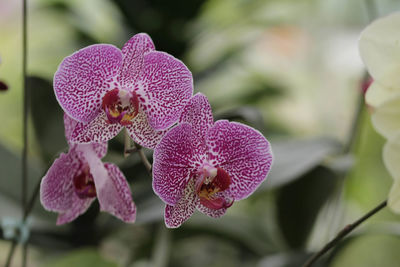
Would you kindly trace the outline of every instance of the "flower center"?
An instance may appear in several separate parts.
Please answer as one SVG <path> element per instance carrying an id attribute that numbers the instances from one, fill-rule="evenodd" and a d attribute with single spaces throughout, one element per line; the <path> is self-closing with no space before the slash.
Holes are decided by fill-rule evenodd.
<path id="1" fill-rule="evenodd" d="M 115 89 L 108 91 L 104 96 L 102 100 L 102 108 L 106 114 L 109 123 L 113 124 L 115 123 L 119 123 L 122 125 L 128 125 L 132 123 L 132 119 L 137 115 L 139 106 L 139 101 L 137 96 L 135 92 L 130 92 L 126 90 L 115 88 Z"/>
<path id="2" fill-rule="evenodd" d="M 90 172 L 89 166 L 86 163 L 73 178 L 73 183 L 75 191 L 78 197 L 82 199 L 87 198 L 95 197 L 96 195 L 96 190 L 93 177 Z"/>
<path id="3" fill-rule="evenodd" d="M 207 167 L 203 169 L 203 173 L 200 175 L 200 179 L 196 186 L 196 192 L 200 199 L 200 203 L 205 206 L 211 209 L 217 210 L 223 208 L 228 208 L 233 204 L 233 200 L 229 201 L 216 193 L 222 192 L 229 188 L 231 183 L 231 179 L 227 172 L 220 168 Z"/>

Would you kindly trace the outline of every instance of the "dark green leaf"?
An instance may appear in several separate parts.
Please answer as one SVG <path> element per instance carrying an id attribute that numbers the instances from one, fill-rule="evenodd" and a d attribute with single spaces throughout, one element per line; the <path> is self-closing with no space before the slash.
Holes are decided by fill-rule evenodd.
<path id="1" fill-rule="evenodd" d="M 340 150 L 341 146 L 336 140 L 328 138 L 321 137 L 319 138 L 301 140 L 290 140 L 274 142 L 271 145 L 274 156 L 274 162 L 270 173 L 266 182 L 263 183 L 258 191 L 275 188 L 286 184 L 301 177 L 304 174 L 317 166 L 328 156 L 335 154 Z"/>
<path id="2" fill-rule="evenodd" d="M 31 101 L 30 105 L 32 118 L 35 132 L 39 145 L 42 156 L 45 162 L 49 162 L 53 157 L 67 145 L 65 140 L 63 118 L 63 113 L 55 97 L 52 84 L 48 81 L 39 77 L 28 77 L 28 84 Z"/>
<path id="3" fill-rule="evenodd" d="M 290 247 L 295 248 L 299 248 L 303 246 L 308 236 L 320 209 L 334 190 L 337 181 L 336 174 L 331 170 L 327 168 L 319 166 L 309 172 L 299 179 L 283 187 L 278 191 L 277 204 L 278 225 L 280 226 L 283 235 Z"/>

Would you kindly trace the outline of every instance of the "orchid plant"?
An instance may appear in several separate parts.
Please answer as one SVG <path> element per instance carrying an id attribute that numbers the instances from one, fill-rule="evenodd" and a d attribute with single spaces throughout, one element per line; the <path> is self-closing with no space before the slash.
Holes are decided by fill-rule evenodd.
<path id="1" fill-rule="evenodd" d="M 193 97 L 193 83 L 191 73 L 184 64 L 167 53 L 156 51 L 151 38 L 146 34 L 141 33 L 133 36 L 121 50 L 111 45 L 103 44 L 88 46 L 63 59 L 54 77 L 54 89 L 56 97 L 64 112 L 65 133 L 70 150 L 54 161 L 41 183 L 41 202 L 45 209 L 59 213 L 57 224 L 68 223 L 84 213 L 97 196 L 101 209 L 126 222 L 135 222 L 136 209 L 131 196 L 129 186 L 123 174 L 115 164 L 100 162 L 107 152 L 107 141 L 114 137 L 125 127 L 133 141 L 147 148 L 154 149 L 153 186 L 154 192 L 166 203 L 165 214 L 166 227 L 177 228 L 191 216 L 196 208 L 203 213 L 212 217 L 221 217 L 234 202 L 249 197 L 266 178 L 273 160 L 270 144 L 260 132 L 243 124 L 223 120 L 214 122 L 211 107 L 206 97 L 199 93 Z"/>
<path id="2" fill-rule="evenodd" d="M 363 32 L 360 38 L 359 47 L 361 56 L 368 70 L 374 81 L 368 89 L 366 95 L 366 100 L 372 109 L 372 121 L 376 130 L 388 140 L 383 151 L 383 159 L 386 166 L 394 180 L 394 182 L 389 194 L 388 204 L 391 209 L 396 212 L 400 212 L 400 173 L 398 163 L 400 156 L 400 78 L 399 74 L 400 64 L 400 50 L 398 34 L 400 23 L 400 13 L 395 13 L 377 20 L 370 24 Z"/>

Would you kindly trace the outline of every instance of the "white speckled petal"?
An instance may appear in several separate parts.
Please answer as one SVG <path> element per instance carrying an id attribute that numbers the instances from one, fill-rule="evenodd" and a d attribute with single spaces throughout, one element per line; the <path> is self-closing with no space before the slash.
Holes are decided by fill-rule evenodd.
<path id="1" fill-rule="evenodd" d="M 180 123 L 188 123 L 192 126 L 192 130 L 195 137 L 193 140 L 195 144 L 196 153 L 201 154 L 205 154 L 206 146 L 205 142 L 205 138 L 209 129 L 213 124 L 213 117 L 211 107 L 206 96 L 200 93 L 198 93 L 190 99 L 188 103 L 185 107 L 183 111 L 179 120 Z"/>
<path id="2" fill-rule="evenodd" d="M 90 144 L 85 145 L 80 145 L 78 149 L 86 160 L 89 166 L 95 184 L 97 196 L 100 205 L 100 209 L 109 213 L 126 222 L 134 222 L 136 215 L 136 208 L 132 200 L 129 186 L 124 176 L 121 172 L 118 167 L 110 163 L 103 163 L 97 156 Z"/>
<path id="3" fill-rule="evenodd" d="M 126 43 L 122 49 L 123 61 L 121 71 L 119 78 L 120 83 L 123 88 L 127 88 L 131 87 L 133 83 L 137 80 L 142 70 L 143 66 L 143 62 L 144 54 L 151 51 L 155 50 L 154 44 L 151 39 L 146 33 L 140 33 L 135 35 Z"/>
<path id="4" fill-rule="evenodd" d="M 191 174 L 192 169 L 193 147 L 191 126 L 187 123 L 183 123 L 170 130 L 156 147 L 153 156 L 153 190 L 164 202 L 170 205 L 174 205 L 181 199 L 183 191 L 187 184 Z"/>
<path id="5" fill-rule="evenodd" d="M 150 149 L 154 149 L 168 130 L 158 131 L 151 127 L 148 121 L 147 116 L 141 109 L 130 125 L 125 126 L 130 136 L 134 141 L 142 146 Z"/>
<path id="6" fill-rule="evenodd" d="M 78 123 L 75 128 L 71 136 L 70 141 L 76 143 L 84 144 L 91 143 L 101 143 L 106 142 L 114 137 L 122 130 L 123 126 L 119 124 L 112 124 L 108 123 L 105 113 L 101 112 L 98 116 L 88 123 Z"/>
<path id="7" fill-rule="evenodd" d="M 188 69 L 181 61 L 164 52 L 152 51 L 144 55 L 144 68 L 137 84 L 138 88 L 138 92 L 144 99 L 143 107 L 148 117 L 150 125 L 156 130 L 164 130 L 173 125 L 179 118 L 184 107 L 193 93 L 193 81 L 191 72 Z"/>
<path id="8" fill-rule="evenodd" d="M 85 212 L 90 206 L 96 198 L 89 198 L 81 199 L 75 194 L 74 194 L 71 208 L 63 212 L 62 212 L 58 215 L 56 225 L 60 225 L 71 222 L 72 221 Z"/>
<path id="9" fill-rule="evenodd" d="M 223 169 L 229 174 L 232 183 L 226 192 L 229 196 L 235 200 L 239 200 L 247 197 L 256 190 L 256 189 L 266 178 L 271 166 L 273 158 L 271 148 L 269 143 L 261 133 L 254 129 L 241 123 L 231 122 L 224 120 L 220 120 L 215 123 L 208 133 L 209 158 L 213 165 Z"/>
<path id="10" fill-rule="evenodd" d="M 374 80 L 378 81 L 383 85 L 387 87 L 399 88 L 400 84 L 400 38 L 399 34 L 400 22 L 400 13 L 398 12 L 385 17 L 378 19 L 373 22 L 362 32 L 359 43 L 359 48 L 361 56 L 370 73 Z"/>
<path id="11" fill-rule="evenodd" d="M 64 121 L 65 131 L 65 135 L 70 147 L 72 147 L 77 145 L 79 144 L 75 144 L 70 141 L 72 135 L 77 125 L 82 124 L 75 120 L 74 120 L 65 113 L 64 114 Z M 108 146 L 106 141 L 105 143 L 93 143 L 92 145 L 96 152 L 99 158 L 103 158 L 106 155 Z"/>
<path id="12" fill-rule="evenodd" d="M 74 176 L 79 169 L 80 165 L 80 161 L 76 153 L 70 151 L 67 155 L 63 153 L 56 159 L 43 178 L 42 178 L 40 190 L 40 199 L 43 206 L 46 210 L 60 212 L 66 211 L 71 208 L 75 194 L 72 182 Z"/>
<path id="13" fill-rule="evenodd" d="M 107 185 L 102 188 L 102 190 L 98 191 L 98 196 L 101 206 L 101 210 L 106 211 L 125 222 L 133 223 L 136 218 L 136 207 L 132 199 L 131 192 L 129 185 L 124 175 L 116 165 L 109 163 L 105 163 L 104 166 L 107 169 L 109 178 L 107 182 Z"/>
<path id="14" fill-rule="evenodd" d="M 122 62 L 122 54 L 120 50 L 112 45 L 103 44 L 99 44 L 86 47 L 65 58 L 59 67 L 54 77 L 54 90 L 58 101 L 66 113 L 76 120 L 86 123 L 94 119 L 101 111 L 101 105 L 102 97 L 107 90 L 111 89 L 112 84 L 120 70 Z"/>
<path id="15" fill-rule="evenodd" d="M 176 228 L 180 226 L 184 222 L 191 217 L 195 210 L 196 202 L 198 202 L 198 198 L 195 192 L 195 184 L 193 179 L 191 179 L 184 189 L 184 192 L 180 200 L 173 206 L 167 204 L 165 208 L 165 212 L 164 216 L 165 220 L 165 223 L 168 228 Z"/>

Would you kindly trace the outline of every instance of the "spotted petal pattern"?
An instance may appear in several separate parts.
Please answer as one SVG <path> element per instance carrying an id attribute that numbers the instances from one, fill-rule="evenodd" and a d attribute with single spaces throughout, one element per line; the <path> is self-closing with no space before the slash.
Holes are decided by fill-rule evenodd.
<path id="1" fill-rule="evenodd" d="M 110 89 L 111 84 L 120 71 L 122 62 L 122 54 L 119 49 L 111 45 L 103 44 L 99 44 L 86 47 L 65 58 L 59 67 L 54 77 L 54 89 L 58 101 L 66 113 L 74 119 L 86 123 L 94 119 L 101 112 L 101 103 L 102 97 L 106 91 Z"/>
<path id="2" fill-rule="evenodd" d="M 155 47 L 151 39 L 146 33 L 140 33 L 135 35 L 126 43 L 122 49 L 123 60 L 119 81 L 123 89 L 131 87 L 138 78 L 143 68 L 144 59 L 143 58 L 145 53 L 155 50 Z"/>
<path id="3" fill-rule="evenodd" d="M 74 120 L 65 113 L 64 114 L 64 119 L 65 135 L 67 140 L 70 147 L 76 146 L 77 144 L 74 145 L 71 140 L 72 140 L 72 135 L 78 125 L 80 127 L 84 124 Z M 99 158 L 103 158 L 106 155 L 108 146 L 106 141 L 102 143 L 92 143 L 92 146 L 96 153 Z"/>
<path id="4" fill-rule="evenodd" d="M 89 123 L 78 123 L 75 127 L 70 140 L 75 143 L 85 144 L 90 143 L 99 143 L 106 142 L 118 134 L 122 130 L 123 126 L 119 124 L 112 124 L 108 123 L 105 113 L 102 113 Z"/>
<path id="5" fill-rule="evenodd" d="M 209 159 L 224 170 L 230 175 L 232 184 L 228 190 L 230 196 L 236 200 L 245 198 L 255 191 L 258 186 L 264 181 L 271 167 L 272 161 L 272 154 L 270 145 L 263 135 L 254 129 L 240 123 L 232 122 L 222 120 L 216 122 L 214 126 L 208 132 Z"/>
<path id="6" fill-rule="evenodd" d="M 224 215 L 228 207 L 232 205 L 234 201 L 243 199 L 250 195 L 266 178 L 272 163 L 272 154 L 270 145 L 263 135 L 256 130 L 243 124 L 221 120 L 213 124 L 211 109 L 206 97 L 198 93 L 189 102 L 181 116 L 180 123 L 167 133 L 156 147 L 154 152 L 153 175 L 153 189 L 166 204 L 165 215 L 165 222 L 168 227 L 178 227 L 191 216 L 195 208 L 207 215 L 216 218 Z M 213 180 L 218 170 L 222 170 L 230 179 L 226 186 L 221 186 Z M 210 205 L 220 201 L 222 205 Z"/>
<path id="7" fill-rule="evenodd" d="M 208 131 L 214 123 L 213 118 L 211 107 L 206 96 L 198 92 L 195 96 L 193 96 L 185 107 L 179 120 L 179 123 L 189 123 L 192 127 L 193 134 L 195 135 L 193 142 L 195 142 L 194 147 L 198 153 L 205 153 L 206 146 L 206 142 L 205 138 Z"/>
<path id="8" fill-rule="evenodd" d="M 73 189 L 72 179 L 79 168 L 80 167 L 80 163 L 79 159 L 75 153 L 70 153 L 66 154 L 62 153 L 59 158 L 56 159 L 46 174 L 43 178 L 41 182 L 40 194 L 40 198 L 42 205 L 46 210 L 58 212 L 63 212 L 71 208 L 73 201 L 75 193 Z"/>
<path id="9" fill-rule="evenodd" d="M 72 199 L 72 204 L 70 208 L 63 212 L 62 212 L 58 215 L 56 224 L 58 225 L 62 225 L 63 224 L 68 223 L 74 220 L 88 209 L 95 199 L 96 198 L 90 198 L 82 199 L 78 198 L 76 194 L 74 192 Z"/>
<path id="10" fill-rule="evenodd" d="M 148 121 L 147 115 L 144 112 L 140 106 L 139 114 L 138 112 L 137 116 L 133 120 L 131 125 L 125 126 L 130 136 L 134 141 L 142 146 L 147 148 L 154 149 L 168 130 L 158 131 L 151 127 Z"/>
<path id="11" fill-rule="evenodd" d="M 168 228 L 176 228 L 180 226 L 184 222 L 191 217 L 195 210 L 196 206 L 196 202 L 198 202 L 198 199 L 195 193 L 195 184 L 192 178 L 185 188 L 183 194 L 181 198 L 176 205 L 172 206 L 167 204 L 165 208 L 164 219 L 165 217 L 165 223 Z"/>
<path id="12" fill-rule="evenodd" d="M 136 217 L 136 208 L 132 200 L 129 186 L 124 176 L 118 168 L 118 167 L 110 163 L 103 164 L 100 159 L 96 156 L 95 152 L 90 145 L 80 145 L 79 150 L 85 158 L 90 168 L 90 171 L 93 177 L 101 210 L 109 212 L 118 218 L 126 222 L 134 222 Z"/>
<path id="13" fill-rule="evenodd" d="M 138 82 L 138 93 L 143 97 L 145 101 L 143 105 L 151 126 L 156 130 L 164 130 L 173 125 L 180 117 L 182 110 L 193 93 L 193 85 L 192 74 L 182 62 L 170 55 L 164 52 L 153 51 L 144 55 L 144 68 Z"/>
<path id="14" fill-rule="evenodd" d="M 181 199 L 184 189 L 189 181 L 190 175 L 193 170 L 192 160 L 193 154 L 192 132 L 189 124 L 184 123 L 175 127 L 166 134 L 156 148 L 153 157 L 154 161 L 153 166 L 153 190 L 164 202 L 170 205 L 174 205 Z"/>

